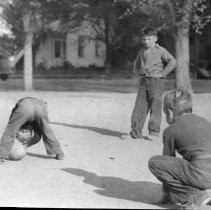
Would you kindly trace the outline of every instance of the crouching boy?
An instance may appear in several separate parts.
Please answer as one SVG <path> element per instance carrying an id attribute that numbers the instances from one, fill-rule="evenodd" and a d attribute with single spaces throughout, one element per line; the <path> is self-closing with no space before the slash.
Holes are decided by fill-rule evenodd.
<path id="1" fill-rule="evenodd" d="M 22 143 L 25 147 L 29 147 L 37 143 L 42 138 L 48 155 L 55 155 L 57 160 L 61 160 L 64 158 L 64 154 L 61 149 L 60 145 L 53 131 L 49 126 L 49 122 L 46 103 L 41 100 L 35 98 L 27 97 L 18 101 L 13 109 L 8 123 L 1 139 L 0 146 L 0 156 L 1 160 L 4 159 L 9 159 L 10 154 L 15 142 L 17 141 Z M 31 139 L 30 137 L 24 138 L 24 131 L 30 130 L 31 134 Z"/>
<path id="2" fill-rule="evenodd" d="M 190 93 L 180 87 L 179 89 L 174 90 L 167 93 L 164 98 L 164 106 L 163 108 L 166 116 L 166 120 L 169 125 L 164 131 L 163 136 L 163 155 L 152 156 L 149 161 L 149 169 L 156 177 L 159 180 L 163 183 L 163 202 L 168 201 L 172 202 L 182 209 L 199 209 L 200 207 L 209 203 L 211 199 L 206 192 L 207 189 L 211 189 L 211 123 L 207 121 L 207 120 L 192 113 L 192 98 Z M 176 151 L 181 157 L 176 157 Z"/>

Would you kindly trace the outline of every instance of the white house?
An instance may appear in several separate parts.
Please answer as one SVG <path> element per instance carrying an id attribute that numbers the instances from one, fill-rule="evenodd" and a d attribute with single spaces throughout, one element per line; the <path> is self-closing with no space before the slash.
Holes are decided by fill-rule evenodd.
<path id="1" fill-rule="evenodd" d="M 7 26 L 7 24 L 4 19 L 1 18 L 1 14 L 2 14 L 3 9 L 0 5 L 0 36 L 5 35 L 11 35 L 12 34 L 10 30 Z"/>
<path id="2" fill-rule="evenodd" d="M 34 43 L 33 52 L 33 62 L 35 67 L 41 66 L 47 69 L 51 69 L 53 67 L 59 67 L 63 66 L 65 62 L 70 63 L 76 67 L 88 67 L 92 65 L 99 67 L 103 67 L 105 62 L 105 44 L 95 39 L 96 35 L 93 29 L 87 24 L 89 23 L 84 23 L 79 29 L 73 32 L 69 31 L 65 32 L 59 30 L 58 22 L 53 25 L 51 32 L 46 33 L 35 45 Z M 23 57 L 23 49 L 15 57 L 15 64 L 17 64 L 19 60 Z"/>

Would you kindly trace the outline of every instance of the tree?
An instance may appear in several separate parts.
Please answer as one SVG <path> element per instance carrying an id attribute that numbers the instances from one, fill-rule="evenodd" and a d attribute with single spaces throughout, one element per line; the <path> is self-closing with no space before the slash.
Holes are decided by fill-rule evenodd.
<path id="1" fill-rule="evenodd" d="M 105 45 L 105 49 L 106 53 L 105 58 L 105 64 L 107 72 L 108 73 L 110 72 L 111 68 L 112 57 L 112 53 L 118 46 L 121 34 L 119 32 L 118 34 L 119 26 L 118 28 L 119 21 L 119 17 L 121 8 L 121 4 L 116 4 L 114 0 L 81 0 L 81 4 L 85 5 L 87 6 L 81 7 L 81 14 L 83 14 L 80 19 L 82 22 L 85 21 L 89 22 L 90 25 L 91 23 L 92 28 L 95 32 L 95 37 L 90 37 L 92 38 L 99 41 L 103 42 Z"/>
<path id="2" fill-rule="evenodd" d="M 52 0 L 12 0 L 8 1 L 4 0 L 4 4 L 1 6 L 4 8 L 4 12 L 3 16 L 8 24 L 16 39 L 16 45 L 17 49 L 24 48 L 24 89 L 27 91 L 33 91 L 33 58 L 32 51 L 33 43 L 34 39 L 49 30 L 49 25 L 52 21 L 56 20 L 60 20 L 64 22 L 68 19 L 68 21 L 76 22 L 73 14 L 75 14 L 74 7 L 79 1 L 75 0 L 67 1 L 69 0 L 58 0 L 60 1 Z M 73 24 L 70 26 L 73 27 Z"/>
<path id="3" fill-rule="evenodd" d="M 24 78 L 25 82 L 32 83 L 30 78 L 26 80 L 27 74 L 32 76 L 32 69 L 30 60 L 32 52 L 31 53 L 32 40 L 42 34 L 49 30 L 49 24 L 58 19 L 60 22 L 61 28 L 64 28 L 64 31 L 76 30 L 85 22 L 89 23 L 95 33 L 93 37 L 88 38 L 103 42 L 106 47 L 105 63 L 107 72 L 110 72 L 113 54 L 115 50 L 119 49 L 122 44 L 121 40 L 125 33 L 127 32 L 125 27 L 123 32 L 122 28 L 123 23 L 119 28 L 119 19 L 125 9 L 125 3 L 116 4 L 115 0 L 70 0 L 29 0 L 31 1 L 23 0 L 11 0 L 8 7 L 6 7 L 5 12 L 6 19 L 10 26 L 12 31 L 15 35 L 17 43 L 16 44 L 19 49 L 25 44 L 25 48 L 29 52 L 24 55 L 28 56 L 25 63 Z M 30 87 L 26 88 L 30 90 Z"/>
<path id="4" fill-rule="evenodd" d="M 47 9 L 42 11 L 48 15 L 48 20 L 59 19 L 63 25 L 65 29 L 71 30 L 73 31 L 78 29 L 81 25 L 86 26 L 82 23 L 88 22 L 87 26 L 93 28 L 91 29 L 95 32 L 87 38 L 91 40 L 99 41 L 105 44 L 105 64 L 107 73 L 110 72 L 113 60 L 114 54 L 117 50 L 121 48 L 123 38 L 126 33 L 128 33 L 125 27 L 121 27 L 125 24 L 120 24 L 121 16 L 127 8 L 129 4 L 124 2 L 119 3 L 114 0 L 73 0 L 75 1 L 63 0 L 58 1 L 56 0 L 45 1 L 45 6 L 42 7 Z"/>
<path id="5" fill-rule="evenodd" d="M 32 49 L 33 39 L 34 33 L 39 29 L 40 25 L 38 12 L 40 8 L 41 5 L 35 0 L 13 0 L 6 2 L 8 3 L 4 5 L 4 16 L 3 16 L 7 22 L 16 38 L 16 44 L 18 48 L 24 47 L 24 87 L 25 91 L 32 91 L 33 89 L 33 82 L 32 78 L 33 72 Z"/>
<path id="6" fill-rule="evenodd" d="M 146 23 L 155 26 L 160 30 L 170 30 L 174 34 L 175 42 L 176 58 L 178 63 L 176 70 L 176 87 L 183 87 L 191 91 L 192 89 L 190 80 L 189 67 L 190 58 L 189 53 L 189 33 L 191 25 L 198 34 L 200 31 L 210 20 L 210 6 L 208 0 L 157 0 L 115 0 L 120 2 L 124 1 L 129 2 L 131 6 L 131 10 L 130 8 L 125 15 L 126 16 L 139 13 L 144 14 L 149 17 Z"/>

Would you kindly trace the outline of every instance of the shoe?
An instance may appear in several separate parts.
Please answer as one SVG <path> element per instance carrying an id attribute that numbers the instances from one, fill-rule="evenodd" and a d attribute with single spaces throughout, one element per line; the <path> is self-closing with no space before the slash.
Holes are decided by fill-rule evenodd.
<path id="1" fill-rule="evenodd" d="M 183 210 L 200 210 L 199 207 L 194 204 L 185 204 L 177 203 L 176 205 L 175 203 L 176 209 Z"/>
<path id="2" fill-rule="evenodd" d="M 123 134 L 123 136 L 122 134 L 120 138 L 123 139 L 132 139 L 132 136 L 129 134 Z"/>
<path id="3" fill-rule="evenodd" d="M 123 134 L 121 137 L 121 139 L 140 139 L 143 137 L 134 137 L 131 131 L 129 134 Z"/>
<path id="4" fill-rule="evenodd" d="M 64 158 L 64 153 L 63 152 L 61 153 L 56 154 L 56 159 L 59 160 L 63 160 Z"/>
<path id="5" fill-rule="evenodd" d="M 197 202 L 197 204 L 189 204 L 191 203 L 183 204 L 179 203 L 175 204 L 177 208 L 177 209 L 186 210 L 199 210 L 203 208 L 203 206 L 208 205 L 210 205 L 211 199 L 207 194 L 201 198 L 200 201 Z"/>
<path id="6" fill-rule="evenodd" d="M 158 136 L 150 135 L 146 138 L 149 140 L 154 140 L 155 141 L 159 139 Z"/>
<path id="7" fill-rule="evenodd" d="M 148 139 L 153 140 L 158 140 L 159 138 L 159 133 L 157 132 L 151 132 L 153 131 L 149 132 L 149 134 Z"/>
<path id="8" fill-rule="evenodd" d="M 149 129 L 149 135 L 158 137 L 159 136 L 159 132 L 151 131 Z"/>

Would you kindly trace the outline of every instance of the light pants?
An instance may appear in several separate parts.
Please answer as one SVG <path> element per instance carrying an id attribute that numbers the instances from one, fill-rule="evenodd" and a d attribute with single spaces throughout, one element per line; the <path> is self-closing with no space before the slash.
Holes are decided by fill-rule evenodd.
<path id="1" fill-rule="evenodd" d="M 4 158 L 8 158 L 8 155 L 14 143 L 17 133 L 22 126 L 27 123 L 28 124 L 35 124 L 37 129 L 35 136 L 35 141 L 31 145 L 35 143 L 38 139 L 42 137 L 48 155 L 52 155 L 57 154 L 62 152 L 60 145 L 53 131 L 50 127 L 49 124 L 49 120 L 47 114 L 47 108 L 46 104 L 42 101 L 35 98 L 33 98 L 27 97 L 20 100 L 13 109 L 8 123 L 1 139 L 0 146 L 0 157 Z"/>
<path id="2" fill-rule="evenodd" d="M 171 201 L 174 203 L 179 203 L 184 204 L 188 203 L 197 205 L 201 198 L 206 195 L 206 189 L 211 189 L 211 159 L 201 160 L 195 163 L 190 162 L 181 158 L 174 157 L 161 155 L 157 155 L 152 157 L 149 161 L 149 169 L 155 176 L 159 180 L 163 183 L 163 189 L 165 193 L 169 193 Z"/>

